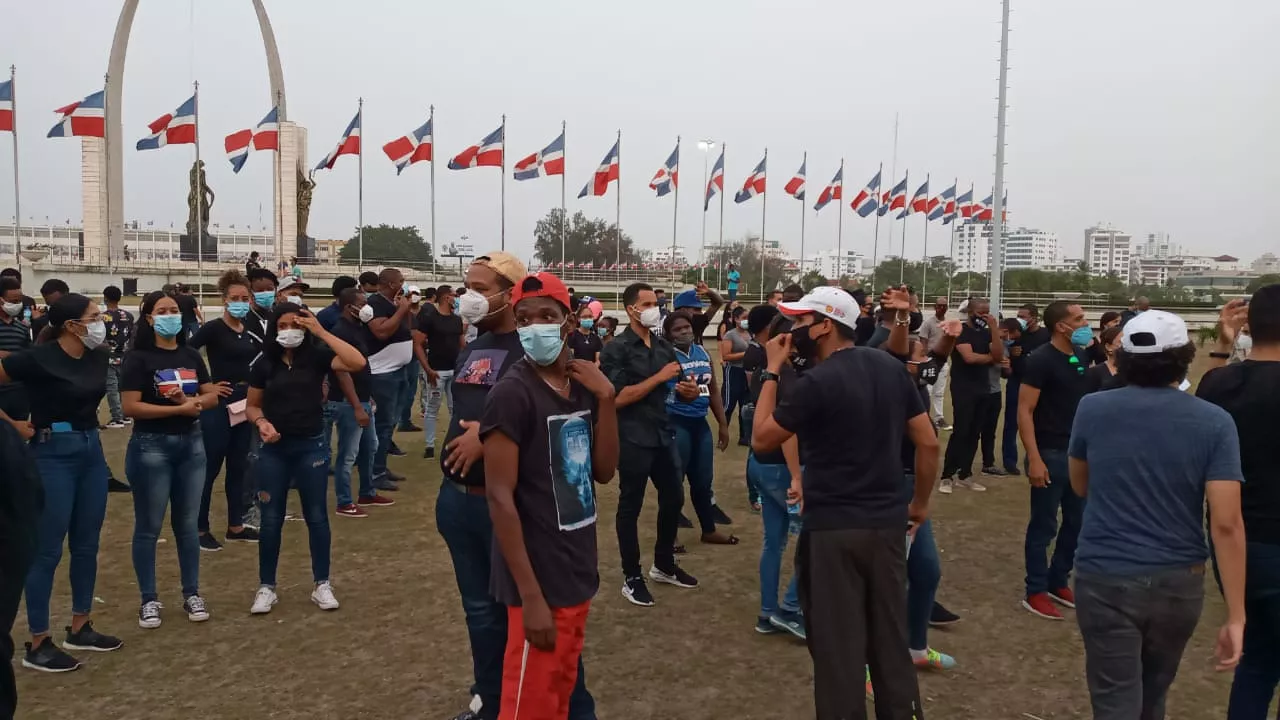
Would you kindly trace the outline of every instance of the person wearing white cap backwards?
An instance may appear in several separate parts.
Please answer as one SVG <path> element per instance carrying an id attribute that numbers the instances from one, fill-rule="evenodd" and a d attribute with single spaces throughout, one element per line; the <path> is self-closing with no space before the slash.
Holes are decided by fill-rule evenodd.
<path id="1" fill-rule="evenodd" d="M 1238 435 L 1233 420 L 1225 410 L 1181 391 L 1196 351 L 1182 320 L 1168 312 L 1150 310 L 1127 322 L 1117 363 L 1126 387 L 1084 396 L 1075 415 L 1069 446 L 1070 483 L 1078 496 L 1088 496 L 1076 557 L 1077 617 L 1086 650 L 1086 675 L 1095 718 L 1165 718 L 1165 698 L 1203 607 L 1205 562 L 1209 555 L 1204 536 L 1204 503 L 1208 499 L 1210 528 L 1228 616 L 1217 637 L 1218 670 L 1232 669 L 1241 658 L 1245 620 L 1245 534 L 1241 508 L 1242 473 Z"/>
<path id="2" fill-rule="evenodd" d="M 768 361 L 756 407 L 752 439 L 754 452 L 770 452 L 795 435 L 806 459 L 801 487 L 791 487 L 791 499 L 803 503 L 803 524 L 796 556 L 800 600 L 813 667 L 816 715 L 819 720 L 866 717 L 862 669 L 870 665 L 878 720 L 922 718 L 917 681 L 906 634 L 906 535 L 928 517 L 930 492 L 938 469 L 938 441 L 920 395 L 902 363 L 888 353 L 854 346 L 853 336 L 860 309 L 850 295 L 839 288 L 819 287 L 795 302 L 778 304 L 781 312 L 796 318 L 791 332 L 771 339 L 766 347 Z M 793 351 L 812 362 L 779 405 L 777 401 L 777 375 Z M 916 481 L 909 505 L 903 493 L 904 468 L 899 450 L 906 436 L 916 445 Z"/>

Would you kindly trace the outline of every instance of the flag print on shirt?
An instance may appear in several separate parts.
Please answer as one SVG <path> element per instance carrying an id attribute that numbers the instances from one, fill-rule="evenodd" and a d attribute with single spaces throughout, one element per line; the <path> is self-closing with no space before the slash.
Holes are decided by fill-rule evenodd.
<path id="1" fill-rule="evenodd" d="M 154 380 L 157 393 L 162 397 L 166 397 L 178 391 L 189 397 L 193 397 L 199 395 L 199 382 L 196 370 L 189 368 L 177 368 L 173 369 L 156 370 Z"/>

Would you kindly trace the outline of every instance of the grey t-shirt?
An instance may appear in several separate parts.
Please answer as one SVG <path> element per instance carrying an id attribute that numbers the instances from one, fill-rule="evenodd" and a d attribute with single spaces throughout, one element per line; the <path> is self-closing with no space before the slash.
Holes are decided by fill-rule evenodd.
<path id="1" fill-rule="evenodd" d="M 1221 408 L 1173 388 L 1146 388 L 1130 386 L 1082 398 L 1075 415 L 1068 452 L 1071 458 L 1089 462 L 1088 496 L 1075 559 L 1079 572 L 1112 575 L 1131 575 L 1192 565 L 1207 560 L 1208 554 L 1203 527 L 1206 482 L 1211 481 L 1243 481 L 1237 431 L 1232 417 Z"/>
<path id="2" fill-rule="evenodd" d="M 723 338 L 731 342 L 731 352 L 736 353 L 744 353 L 748 347 L 750 339 L 745 331 L 739 328 L 735 328 L 725 332 Z M 742 367 L 742 362 L 740 358 L 739 360 L 726 362 L 726 364 L 733 367 Z"/>

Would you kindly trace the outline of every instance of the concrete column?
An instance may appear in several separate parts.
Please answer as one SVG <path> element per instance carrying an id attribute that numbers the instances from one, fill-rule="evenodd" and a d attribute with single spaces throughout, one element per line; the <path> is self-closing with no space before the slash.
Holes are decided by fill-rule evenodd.
<path id="1" fill-rule="evenodd" d="M 82 148 L 82 196 L 84 241 L 86 260 L 97 263 L 104 263 L 107 257 L 107 195 L 106 182 L 107 172 L 104 148 L 104 138 L 81 138 Z"/>
<path id="2" fill-rule="evenodd" d="M 275 262 L 291 257 L 296 254 L 298 232 L 297 209 L 298 172 L 305 177 L 309 171 L 307 156 L 307 130 L 293 122 L 280 122 L 280 156 L 274 176 L 273 187 L 275 194 L 273 224 L 275 231 Z"/>

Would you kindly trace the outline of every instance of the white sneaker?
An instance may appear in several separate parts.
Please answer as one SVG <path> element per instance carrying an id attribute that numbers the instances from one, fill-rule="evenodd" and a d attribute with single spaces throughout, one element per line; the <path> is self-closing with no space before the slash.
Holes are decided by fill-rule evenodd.
<path id="1" fill-rule="evenodd" d="M 953 493 L 953 479 L 949 477 L 945 478 L 942 478 L 938 490 L 939 493 L 948 495 Z"/>
<path id="2" fill-rule="evenodd" d="M 960 487 L 970 489 L 970 490 L 980 492 L 986 492 L 987 487 L 975 481 L 971 478 L 966 478 L 964 479 L 958 479 L 955 484 Z"/>
<path id="3" fill-rule="evenodd" d="M 160 627 L 162 623 L 160 611 L 162 607 L 161 602 L 152 600 L 142 604 L 139 613 L 138 626 L 143 629 L 154 629 Z"/>
<path id="4" fill-rule="evenodd" d="M 277 602 L 278 598 L 273 588 L 264 585 L 257 590 L 251 610 L 251 614 L 264 614 L 269 613 Z"/>
<path id="5" fill-rule="evenodd" d="M 192 595 L 185 599 L 183 607 L 187 613 L 189 621 L 194 622 L 203 622 L 208 620 L 210 616 L 205 601 L 198 595 Z"/>
<path id="6" fill-rule="evenodd" d="M 338 609 L 340 605 L 333 592 L 332 587 L 329 581 L 324 581 L 316 585 L 311 597 L 312 601 L 323 610 L 329 611 Z"/>

